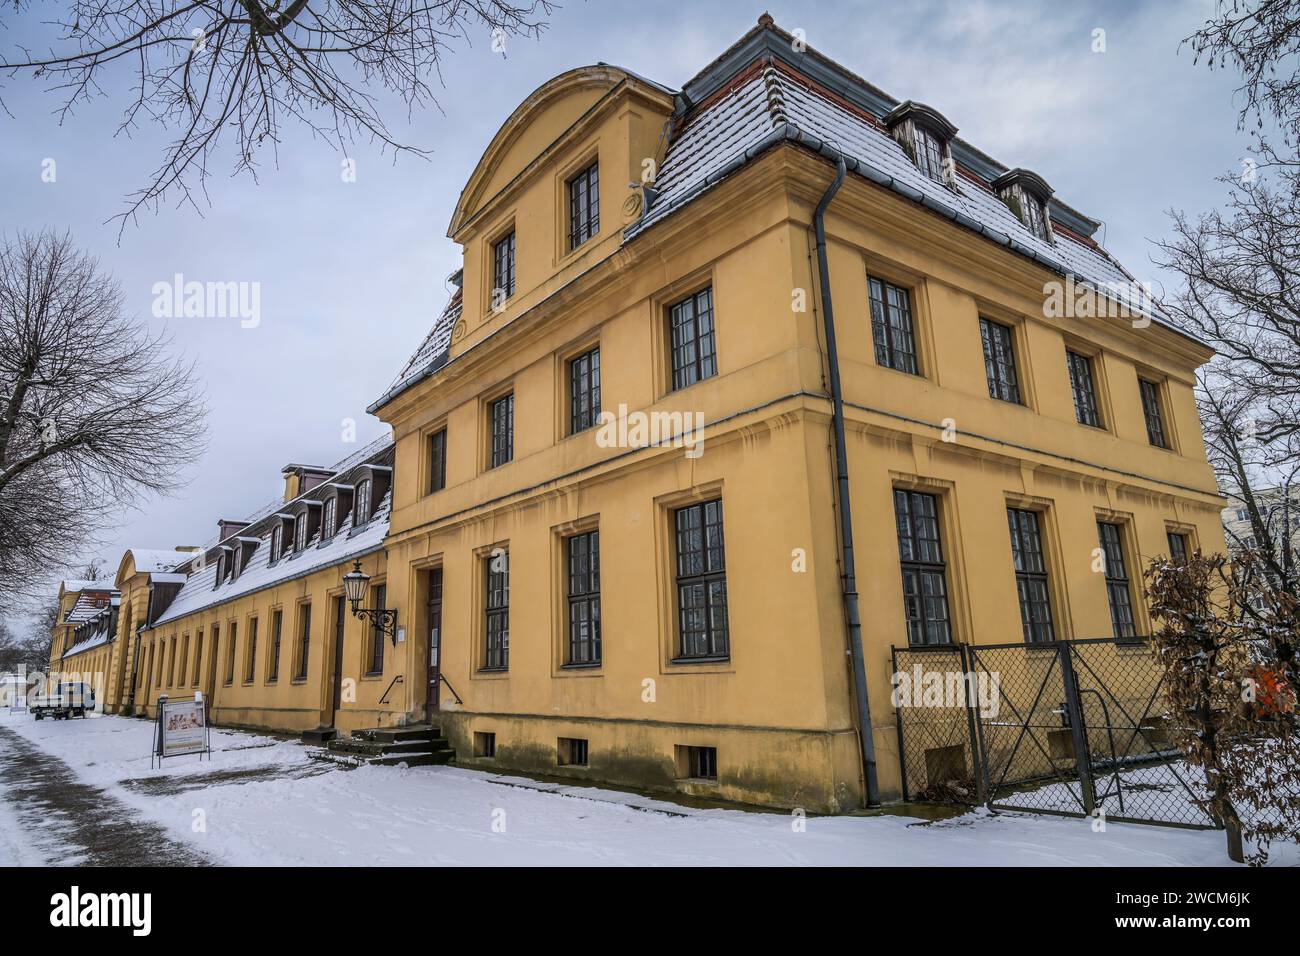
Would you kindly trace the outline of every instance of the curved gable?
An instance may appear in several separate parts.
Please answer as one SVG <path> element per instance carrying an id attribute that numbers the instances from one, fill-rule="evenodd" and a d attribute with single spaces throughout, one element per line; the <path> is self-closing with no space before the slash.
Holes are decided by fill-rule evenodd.
<path id="1" fill-rule="evenodd" d="M 561 74 L 544 83 L 521 103 L 493 137 L 462 192 L 448 229 L 448 236 L 453 237 L 486 205 L 538 159 L 605 96 L 630 76 L 622 70 L 604 64 L 578 68 Z"/>

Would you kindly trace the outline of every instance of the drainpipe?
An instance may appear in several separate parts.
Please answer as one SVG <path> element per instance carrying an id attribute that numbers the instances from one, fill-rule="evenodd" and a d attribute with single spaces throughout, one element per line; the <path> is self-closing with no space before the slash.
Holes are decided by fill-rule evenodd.
<path id="1" fill-rule="evenodd" d="M 846 175 L 845 159 L 839 156 L 835 178 L 817 206 L 813 218 L 819 274 L 824 332 L 826 342 L 833 415 L 837 493 L 840 527 L 840 554 L 842 597 L 847 625 L 853 674 L 854 692 L 867 805 L 879 803 L 876 759 L 869 705 L 855 569 L 849 474 L 847 461 L 843 403 L 826 246 L 824 213 L 841 187 Z"/>

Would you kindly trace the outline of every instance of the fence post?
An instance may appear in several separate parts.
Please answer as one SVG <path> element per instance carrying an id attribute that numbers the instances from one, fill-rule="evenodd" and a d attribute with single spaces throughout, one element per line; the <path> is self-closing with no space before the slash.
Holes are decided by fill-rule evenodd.
<path id="1" fill-rule="evenodd" d="M 902 794 L 904 802 L 910 800 L 906 756 L 906 745 L 902 711 L 896 699 L 890 701 L 894 704 L 898 742 L 898 747 Z M 897 647 L 891 644 L 891 682 L 894 674 L 898 674 Z"/>
<path id="2" fill-rule="evenodd" d="M 971 759 L 971 768 L 976 788 L 976 805 L 983 805 L 985 801 L 985 787 L 981 741 L 977 728 L 973 697 L 977 697 L 977 678 L 971 666 L 965 645 L 959 644 L 957 647 L 964 680 L 963 684 L 966 690 L 965 701 Z"/>
<path id="3" fill-rule="evenodd" d="M 1096 808 L 1096 798 L 1086 731 L 1077 680 L 1073 665 L 1073 643 L 1066 640 L 1058 641 L 1067 716 L 1070 722 L 1077 770 L 1080 782 L 1083 806 L 1086 815 L 1091 816 Z"/>

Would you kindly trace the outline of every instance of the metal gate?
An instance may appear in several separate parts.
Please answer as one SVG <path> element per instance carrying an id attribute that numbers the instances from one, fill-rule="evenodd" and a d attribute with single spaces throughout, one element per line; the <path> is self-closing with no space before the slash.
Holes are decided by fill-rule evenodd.
<path id="1" fill-rule="evenodd" d="M 1165 727 L 1161 673 L 1144 642 L 1118 643 L 1108 638 L 1033 644 L 969 645 L 925 651 L 895 648 L 895 672 L 911 666 L 910 674 L 895 685 L 915 686 L 918 666 L 931 694 L 919 700 L 895 694 L 906 799 L 952 798 L 940 784 L 942 776 L 958 779 L 958 792 L 973 792 L 974 800 L 994 808 L 1086 817 L 1099 811 L 1111 820 L 1199 828 L 1217 826 L 1199 802 L 1205 795 L 1199 776 L 1184 764 Z M 938 707 L 936 687 L 941 678 L 946 685 L 964 687 L 963 700 L 945 692 Z M 965 774 L 958 771 L 958 748 L 967 753 L 973 784 L 960 782 Z M 966 739 L 958 740 L 959 722 L 952 717 L 955 702 L 965 716 Z M 960 681 L 943 671 L 960 668 Z M 945 747 L 946 759 L 934 752 Z"/>

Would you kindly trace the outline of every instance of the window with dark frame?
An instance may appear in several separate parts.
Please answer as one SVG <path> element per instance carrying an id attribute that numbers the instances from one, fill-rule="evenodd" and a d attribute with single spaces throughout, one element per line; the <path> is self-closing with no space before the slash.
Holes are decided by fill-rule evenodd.
<path id="1" fill-rule="evenodd" d="M 679 660 L 720 660 L 729 658 L 727 595 L 722 500 L 717 499 L 677 509 L 673 514 L 676 546 L 676 579 L 679 621 Z"/>
<path id="2" fill-rule="evenodd" d="M 478 757 L 491 758 L 495 757 L 495 747 L 496 741 L 494 732 L 474 732 L 473 737 L 473 742 L 474 756 Z"/>
<path id="3" fill-rule="evenodd" d="M 917 124 L 915 131 L 916 162 L 919 169 L 930 179 L 941 184 L 946 183 L 943 141 L 932 131 Z"/>
<path id="4" fill-rule="evenodd" d="M 1150 445 L 1164 449 L 1169 447 L 1165 431 L 1159 387 L 1157 383 L 1145 379 L 1139 378 L 1139 387 L 1148 437 Z"/>
<path id="5" fill-rule="evenodd" d="M 990 396 L 996 399 L 1015 404 L 1022 404 L 1016 369 L 1013 328 L 980 317 L 979 324 L 987 379 Z"/>
<path id="6" fill-rule="evenodd" d="M 1170 560 L 1176 563 L 1182 563 L 1186 561 L 1189 555 L 1188 536 L 1183 533 L 1169 531 L 1167 535 Z"/>
<path id="7" fill-rule="evenodd" d="M 295 551 L 300 552 L 305 549 L 307 541 L 308 516 L 305 512 L 296 516 L 295 523 Z"/>
<path id="8" fill-rule="evenodd" d="M 510 462 L 513 456 L 514 397 L 512 392 L 491 402 L 489 406 L 490 448 L 490 467 L 494 468 Z"/>
<path id="9" fill-rule="evenodd" d="M 571 179 L 568 184 L 570 209 L 569 250 L 576 249 L 599 232 L 599 186 L 598 163 L 594 163 Z"/>
<path id="10" fill-rule="evenodd" d="M 430 470 L 429 489 L 430 493 L 442 490 L 446 487 L 446 462 L 447 448 L 446 444 L 447 434 L 446 428 L 441 428 L 429 436 L 429 464 Z"/>
<path id="11" fill-rule="evenodd" d="M 366 479 L 359 482 L 356 486 L 353 523 L 354 528 L 361 527 L 368 523 L 370 516 L 371 494 L 371 479 Z"/>
<path id="12" fill-rule="evenodd" d="M 561 766 L 573 766 L 584 767 L 588 765 L 588 740 L 580 738 L 557 738 L 557 764 Z"/>
<path id="13" fill-rule="evenodd" d="M 602 660 L 601 637 L 599 560 L 599 531 L 593 530 L 566 538 L 567 562 L 568 640 L 567 665 L 598 665 Z"/>
<path id="14" fill-rule="evenodd" d="M 1067 350 L 1067 361 L 1077 422 L 1100 429 L 1101 423 L 1095 388 L 1091 358 L 1071 350 Z"/>
<path id="15" fill-rule="evenodd" d="M 367 674 L 372 675 L 382 674 L 384 667 L 385 641 L 385 635 L 377 620 L 371 623 L 370 632 L 369 663 Z M 381 584 L 374 587 L 374 607 L 381 610 L 386 608 L 386 584 Z"/>
<path id="16" fill-rule="evenodd" d="M 669 306 L 669 341 L 673 390 L 682 389 L 717 374 L 716 345 L 711 286 Z"/>
<path id="17" fill-rule="evenodd" d="M 601 406 L 600 387 L 600 349 L 594 348 L 574 358 L 569 362 L 570 406 L 570 434 L 576 434 L 597 424 Z"/>
<path id="18" fill-rule="evenodd" d="M 1135 640 L 1136 632 L 1131 592 L 1122 542 L 1123 530 L 1120 525 L 1108 522 L 1098 522 L 1099 538 L 1104 560 L 1104 575 L 1111 618 L 1113 635 L 1117 641 Z"/>
<path id="19" fill-rule="evenodd" d="M 302 680 L 308 676 L 310 639 L 311 605 L 307 603 L 300 606 L 300 631 L 298 656 L 299 662 L 295 679 Z"/>
<path id="20" fill-rule="evenodd" d="M 255 621 L 250 621 L 250 626 L 247 650 L 246 651 L 246 667 L 245 682 L 252 682 L 255 678 L 255 673 L 257 638 L 256 627 Z M 234 636 L 234 626 L 232 623 L 232 640 Z"/>
<path id="21" fill-rule="evenodd" d="M 336 497 L 332 496 L 326 500 L 323 506 L 322 531 L 322 542 L 331 539 L 334 535 L 335 531 L 336 511 Z"/>
<path id="22" fill-rule="evenodd" d="M 280 558 L 281 527 L 277 519 L 277 524 L 272 528 L 270 546 L 269 563 L 273 564 Z"/>
<path id="23" fill-rule="evenodd" d="M 192 676 L 192 686 L 197 686 L 200 680 L 201 675 L 204 643 L 204 632 L 200 629 L 195 636 L 195 649 L 194 662 Z"/>
<path id="24" fill-rule="evenodd" d="M 706 747 L 690 746 L 688 750 L 688 777 L 696 779 L 717 780 L 717 751 L 715 747 Z"/>
<path id="25" fill-rule="evenodd" d="M 274 682 L 278 680 L 279 666 L 281 656 L 282 640 L 282 630 L 283 616 L 281 610 L 273 610 L 271 617 L 271 651 L 269 667 L 268 682 Z"/>
<path id="26" fill-rule="evenodd" d="M 228 644 L 224 665 L 223 684 L 228 686 L 233 683 L 236 650 L 235 643 L 235 635 L 232 630 Z M 212 637 L 214 650 L 220 646 L 220 627 L 217 623 L 212 626 Z"/>
<path id="27" fill-rule="evenodd" d="M 1022 624 L 1023 637 L 1026 643 L 1047 643 L 1055 640 L 1048 579 L 1048 574 L 1038 512 L 1026 509 L 1007 508 L 1013 555 L 1013 559 Z"/>
<path id="28" fill-rule="evenodd" d="M 1042 240 L 1046 241 L 1050 238 L 1047 225 L 1047 217 L 1044 205 L 1041 199 L 1034 195 L 1022 191 L 1023 221 L 1029 231 Z"/>
<path id="29" fill-rule="evenodd" d="M 494 308 L 503 303 L 514 295 L 516 280 L 515 256 L 516 252 L 516 236 L 514 230 L 493 244 L 493 287 L 491 301 Z"/>
<path id="30" fill-rule="evenodd" d="M 931 494 L 895 489 L 894 500 L 902 572 L 905 615 L 909 645 L 951 644 L 951 630 L 946 581 L 946 568 L 941 545 L 937 498 Z"/>
<path id="31" fill-rule="evenodd" d="M 509 552 L 500 552 L 489 556 L 485 561 L 485 653 L 483 670 L 508 670 L 509 649 Z"/>
<path id="32" fill-rule="evenodd" d="M 912 374 L 919 374 L 909 290 L 874 277 L 868 277 L 871 318 L 875 358 L 879 365 Z"/>

